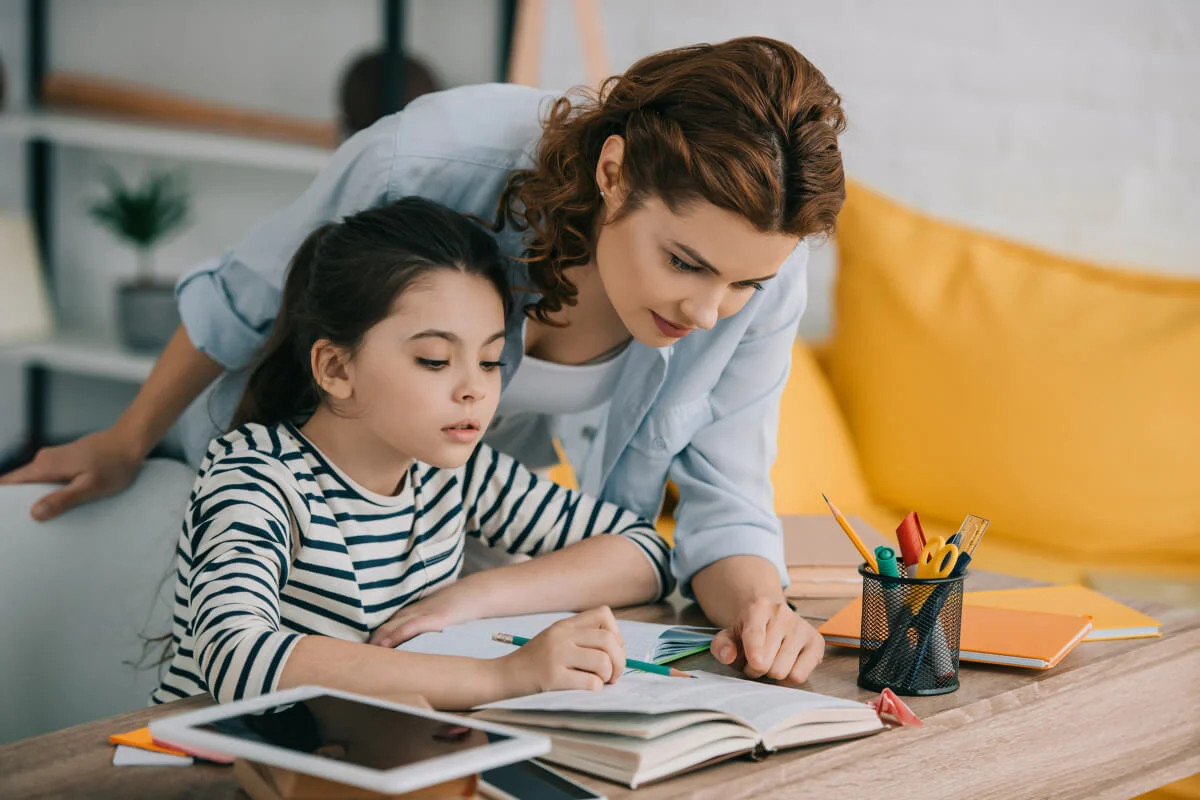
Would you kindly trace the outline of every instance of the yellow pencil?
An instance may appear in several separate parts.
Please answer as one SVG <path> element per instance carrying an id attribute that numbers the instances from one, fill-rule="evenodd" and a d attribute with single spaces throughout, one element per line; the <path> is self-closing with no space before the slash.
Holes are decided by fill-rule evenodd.
<path id="1" fill-rule="evenodd" d="M 838 524 L 846 534 L 864 559 L 868 566 L 878 575 L 878 567 L 873 556 L 864 544 L 846 519 L 833 503 L 822 493 L 823 500 L 824 499 Z"/>

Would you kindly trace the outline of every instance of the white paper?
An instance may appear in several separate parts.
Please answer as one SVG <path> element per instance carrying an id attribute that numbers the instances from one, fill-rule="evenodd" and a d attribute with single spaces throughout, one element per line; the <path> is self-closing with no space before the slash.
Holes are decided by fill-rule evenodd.
<path id="1" fill-rule="evenodd" d="M 441 632 L 423 634 L 396 647 L 400 651 L 482 658 L 497 658 L 513 652 L 513 645 L 493 641 L 490 637 L 497 632 L 532 638 L 557 621 L 570 617 L 571 613 L 544 613 L 538 614 L 483 619 L 448 627 Z M 718 629 L 677 627 L 641 622 L 617 620 L 625 645 L 627 658 L 643 661 L 656 662 L 673 654 L 707 644 Z"/>
<path id="2" fill-rule="evenodd" d="M 182 756 L 146 750 L 139 748 L 123 745 L 117 745 L 112 762 L 114 766 L 189 766 L 193 764 L 193 758 L 189 756 Z"/>

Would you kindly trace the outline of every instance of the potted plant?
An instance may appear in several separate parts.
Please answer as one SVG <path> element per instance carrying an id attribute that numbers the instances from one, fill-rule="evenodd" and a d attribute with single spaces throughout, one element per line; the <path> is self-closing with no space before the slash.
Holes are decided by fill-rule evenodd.
<path id="1" fill-rule="evenodd" d="M 119 285 L 117 314 L 121 343 L 134 350 L 161 350 L 180 322 L 172 282 L 156 278 L 154 268 L 154 250 L 167 236 L 178 231 L 188 219 L 189 198 L 181 176 L 175 172 L 157 171 L 149 173 L 138 186 L 127 185 L 115 170 L 109 169 L 104 180 L 107 194 L 90 205 L 90 216 L 118 238 L 133 247 L 138 255 L 135 281 Z"/>

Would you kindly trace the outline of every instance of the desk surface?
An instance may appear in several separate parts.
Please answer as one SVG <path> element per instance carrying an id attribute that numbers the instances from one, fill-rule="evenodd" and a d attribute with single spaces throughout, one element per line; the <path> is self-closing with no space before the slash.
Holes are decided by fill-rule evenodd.
<path id="1" fill-rule="evenodd" d="M 1163 638 L 1080 644 L 1059 666 L 1046 672 L 964 664 L 959 691 L 939 697 L 906 699 L 925 724 L 921 729 L 896 729 L 866 739 L 776 753 L 763 762 L 730 761 L 632 792 L 622 786 L 579 775 L 611 798 L 686 798 L 895 797 L 900 783 L 922 775 L 921 798 L 1126 798 L 1200 771 L 1200 716 L 1193 705 L 1200 694 L 1200 612 L 1133 603 L 1163 622 Z M 107 735 L 146 725 L 149 720 L 206 704 L 204 698 L 194 698 L 67 729 L 0 748 L 0 797 L 157 798 L 166 797 L 223 800 L 242 797 L 228 768 L 208 765 L 186 768 L 112 767 Z M 857 657 L 855 651 L 829 646 L 825 660 L 805 689 L 866 701 L 873 695 L 856 687 Z M 704 624 L 698 608 L 680 602 L 623 610 L 618 616 L 648 621 Z M 839 609 L 845 600 L 813 600 L 800 603 L 800 613 L 823 619 Z M 971 577 L 968 589 L 1002 588 L 1022 583 L 1015 579 L 983 574 Z M 681 662 L 684 667 L 730 672 L 705 654 Z"/>

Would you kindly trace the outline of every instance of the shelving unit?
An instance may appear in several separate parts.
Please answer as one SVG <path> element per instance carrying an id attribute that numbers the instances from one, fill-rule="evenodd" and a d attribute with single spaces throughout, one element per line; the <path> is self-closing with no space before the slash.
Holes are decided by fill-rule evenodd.
<path id="1" fill-rule="evenodd" d="M 10 111 L 0 114 L 0 137 L 25 141 L 40 139 L 54 144 L 117 152 L 168 157 L 186 160 L 316 174 L 333 151 L 317 147 L 143 124 L 91 116 L 37 111 Z"/>
<path id="2" fill-rule="evenodd" d="M 0 113 L 0 138 L 25 142 L 29 206 L 48 282 L 52 285 L 53 269 L 49 256 L 53 227 L 51 208 L 53 149 L 59 145 L 264 169 L 317 174 L 333 151 L 317 147 L 117 120 L 90 115 L 60 113 L 41 109 L 41 85 L 49 63 L 48 44 L 49 0 L 27 0 L 28 108 Z M 131 352 L 115 342 L 85 332 L 65 330 L 46 340 L 0 347 L 0 360 L 23 365 L 26 373 L 26 440 L 16 453 L 0 461 L 0 471 L 24 462 L 46 443 L 49 372 L 60 371 L 134 383 L 145 381 L 153 366 L 156 356 Z M 406 14 L 406 0 L 380 0 L 382 27 L 380 41 L 383 51 L 382 109 L 399 110 L 404 96 L 403 37 Z M 500 0 L 498 80 L 505 80 L 518 0 Z"/>

